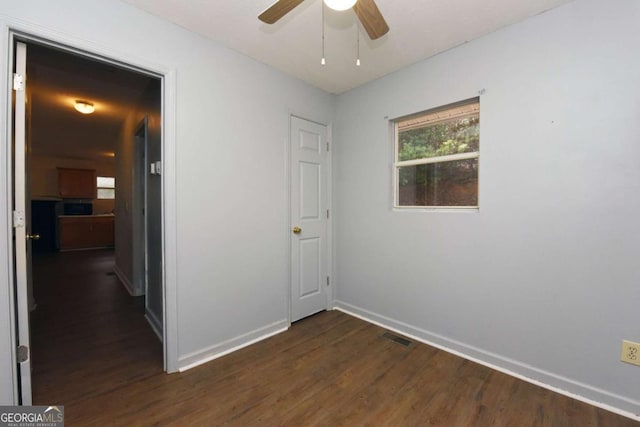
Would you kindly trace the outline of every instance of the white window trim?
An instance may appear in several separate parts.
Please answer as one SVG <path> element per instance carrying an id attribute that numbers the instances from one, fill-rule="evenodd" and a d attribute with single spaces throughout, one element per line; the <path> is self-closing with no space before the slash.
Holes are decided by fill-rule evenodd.
<path id="1" fill-rule="evenodd" d="M 116 190 L 115 177 L 109 176 L 97 176 L 96 179 L 96 199 L 99 200 L 115 200 L 115 192 Z M 99 178 L 113 178 L 114 180 L 114 184 L 111 188 L 111 186 L 98 186 L 97 182 Z M 99 197 L 99 194 L 101 189 L 106 190 L 113 190 L 114 192 L 114 196 L 113 198 L 109 198 Z"/>
<path id="2" fill-rule="evenodd" d="M 456 154 L 426 158 L 417 159 L 398 162 L 395 163 L 396 168 L 419 165 L 437 163 L 442 163 L 446 162 L 479 158 L 479 152 L 475 151 L 477 152 L 472 152 Z"/>
<path id="3" fill-rule="evenodd" d="M 450 161 L 474 159 L 479 159 L 480 155 L 479 151 L 467 153 L 454 154 L 450 155 L 402 161 L 398 161 L 399 149 L 398 145 L 399 141 L 399 134 L 397 122 L 398 118 L 390 121 L 393 128 L 392 134 L 394 139 L 393 148 L 394 146 L 393 181 L 393 206 L 391 210 L 401 212 L 437 212 L 441 213 L 452 212 L 479 212 L 480 204 L 480 196 L 479 192 L 480 188 L 480 162 L 478 162 L 478 204 L 474 206 L 409 206 L 399 205 L 399 172 L 401 167 L 421 165 L 425 164 L 440 163 Z"/>

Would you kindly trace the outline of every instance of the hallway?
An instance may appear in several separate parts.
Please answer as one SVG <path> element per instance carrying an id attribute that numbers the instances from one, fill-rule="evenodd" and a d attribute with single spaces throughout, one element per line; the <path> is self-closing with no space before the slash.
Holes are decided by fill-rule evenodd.
<path id="1" fill-rule="evenodd" d="M 131 297 L 114 274 L 114 251 L 110 249 L 54 253 L 34 254 L 33 263 L 34 296 L 38 307 L 31 314 L 31 331 L 33 378 L 33 401 L 35 405 L 68 404 L 82 405 L 82 401 L 113 391 L 130 383 L 161 373 L 163 369 L 162 345 L 144 318 L 144 297 Z"/>

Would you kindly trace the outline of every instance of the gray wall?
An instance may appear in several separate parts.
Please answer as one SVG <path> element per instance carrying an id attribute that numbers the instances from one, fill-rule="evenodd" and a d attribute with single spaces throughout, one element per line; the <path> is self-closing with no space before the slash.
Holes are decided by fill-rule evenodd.
<path id="1" fill-rule="evenodd" d="M 0 29 L 12 24 L 29 25 L 68 40 L 80 40 L 84 46 L 94 46 L 175 72 L 176 86 L 176 125 L 176 156 L 164 160 L 175 162 L 177 200 L 168 201 L 177 205 L 177 268 L 168 274 L 177 276 L 177 308 L 178 340 L 176 344 L 180 366 L 195 362 L 287 325 L 288 314 L 288 228 L 287 187 L 285 171 L 290 112 L 322 122 L 330 122 L 334 97 L 242 55 L 117 1 L 96 0 L 26 1 L 2 2 L 0 6 Z M 9 317 L 0 309 L 0 399 L 9 404 L 11 353 Z M 7 147 L 0 151 L 0 184 L 7 184 Z M 8 230 L 6 186 L 0 196 L 0 217 Z M 11 264 L 3 245 L 0 252 L 0 272 L 8 271 Z M 10 278 L 0 275 L 0 301 L 5 301 Z M 7 43 L 0 43 L 0 58 L 8 58 Z M 6 85 L 2 85 L 0 94 L 6 99 Z M 1 111 L 6 118 L 6 107 L 2 104 Z"/>
<path id="2" fill-rule="evenodd" d="M 337 306 L 501 367 L 634 413 L 640 413 L 638 367 L 619 362 L 622 338 L 640 341 L 639 316 L 640 284 L 640 220 L 640 102 L 640 2 L 633 0 L 579 0 L 462 46 L 340 96 L 336 115 L 334 163 L 336 211 Z M 480 212 L 404 212 L 392 210 L 392 143 L 387 119 L 474 97 L 482 90 L 481 105 Z"/>

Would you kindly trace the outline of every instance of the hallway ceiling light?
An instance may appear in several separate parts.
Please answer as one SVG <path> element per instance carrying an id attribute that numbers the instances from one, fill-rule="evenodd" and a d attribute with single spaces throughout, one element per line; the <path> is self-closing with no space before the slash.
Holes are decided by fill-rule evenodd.
<path id="1" fill-rule="evenodd" d="M 83 114 L 89 114 L 93 113 L 95 109 L 93 103 L 87 102 L 89 101 L 76 100 L 74 108 L 79 112 Z"/>
<path id="2" fill-rule="evenodd" d="M 330 8 L 337 11 L 343 11 L 349 9 L 353 7 L 357 1 L 358 0 L 324 0 L 324 3 Z"/>

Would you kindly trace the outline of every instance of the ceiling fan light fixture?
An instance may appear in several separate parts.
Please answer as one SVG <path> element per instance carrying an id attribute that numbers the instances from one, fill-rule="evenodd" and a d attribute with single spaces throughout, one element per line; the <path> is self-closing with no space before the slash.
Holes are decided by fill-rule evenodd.
<path id="1" fill-rule="evenodd" d="M 326 5 L 326 6 L 334 10 L 339 11 L 343 11 L 351 8 L 356 4 L 357 0 L 323 0 Z"/>
<path id="2" fill-rule="evenodd" d="M 83 114 L 90 114 L 94 112 L 95 110 L 93 103 L 91 103 L 87 101 L 80 100 L 76 100 L 75 103 L 74 108 L 79 112 Z"/>

